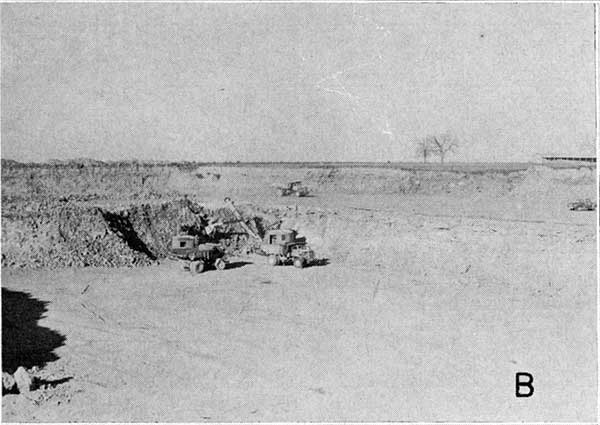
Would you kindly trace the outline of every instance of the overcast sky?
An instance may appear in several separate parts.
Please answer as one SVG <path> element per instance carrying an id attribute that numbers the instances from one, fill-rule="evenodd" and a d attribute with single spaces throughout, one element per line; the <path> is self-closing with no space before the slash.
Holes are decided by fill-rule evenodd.
<path id="1" fill-rule="evenodd" d="M 535 159 L 539 153 L 591 154 L 595 153 L 594 18 L 593 4 L 176 4 L 1 4 L 2 26 L 1 157 L 37 161 L 53 158 L 158 159 L 210 161 L 398 161 L 415 159 L 414 138 L 449 131 L 461 140 L 461 150 L 449 160 L 466 161 L 517 161 Z"/>

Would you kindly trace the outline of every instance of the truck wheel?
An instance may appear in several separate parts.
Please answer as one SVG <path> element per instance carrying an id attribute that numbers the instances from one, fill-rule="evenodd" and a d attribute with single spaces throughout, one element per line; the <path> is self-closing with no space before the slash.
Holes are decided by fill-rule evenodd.
<path id="1" fill-rule="evenodd" d="M 193 274 L 198 274 L 203 272 L 205 268 L 205 264 L 204 261 L 195 261 L 190 264 L 190 272 Z"/>
<path id="2" fill-rule="evenodd" d="M 279 263 L 279 258 L 275 255 L 269 255 L 268 260 L 268 264 L 272 266 L 277 266 Z"/>
<path id="3" fill-rule="evenodd" d="M 304 259 L 299 257 L 300 258 L 295 258 L 293 262 L 293 265 L 298 268 L 304 268 L 305 264 L 305 260 Z"/>
<path id="4" fill-rule="evenodd" d="M 226 267 L 226 262 L 222 259 L 220 258 L 215 261 L 215 268 L 218 270 L 224 270 Z"/>

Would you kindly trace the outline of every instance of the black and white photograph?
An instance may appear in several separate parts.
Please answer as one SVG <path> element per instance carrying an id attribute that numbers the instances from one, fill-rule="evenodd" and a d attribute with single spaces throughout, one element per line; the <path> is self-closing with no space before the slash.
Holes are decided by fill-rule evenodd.
<path id="1" fill-rule="evenodd" d="M 215 2 L 0 2 L 2 422 L 19 423 L 205 423 L 476 422 L 497 423 L 598 423 L 598 4 L 586 2 Z"/>

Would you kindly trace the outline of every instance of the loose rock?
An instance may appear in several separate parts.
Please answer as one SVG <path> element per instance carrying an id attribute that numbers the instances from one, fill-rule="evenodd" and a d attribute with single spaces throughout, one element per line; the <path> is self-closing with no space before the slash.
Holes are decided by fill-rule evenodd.
<path id="1" fill-rule="evenodd" d="M 32 385 L 32 380 L 28 372 L 21 366 L 17 370 L 14 374 L 14 379 L 16 383 L 18 389 L 20 394 L 28 393 L 31 391 Z"/>
<path id="2" fill-rule="evenodd" d="M 8 392 L 10 392 L 14 390 L 16 384 L 15 380 L 11 374 L 4 372 L 3 371 L 2 376 L 3 391 Z"/>

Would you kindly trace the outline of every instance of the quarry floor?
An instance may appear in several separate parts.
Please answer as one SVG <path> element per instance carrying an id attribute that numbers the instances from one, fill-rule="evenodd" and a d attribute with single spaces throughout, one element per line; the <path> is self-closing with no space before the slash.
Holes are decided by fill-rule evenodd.
<path id="1" fill-rule="evenodd" d="M 410 248 L 433 249 L 442 243 L 447 256 L 439 267 L 411 264 L 422 260 L 422 252 L 412 258 L 406 249 L 396 265 L 389 257 L 378 263 L 352 261 L 358 254 L 330 258 L 329 264 L 299 270 L 292 267 L 269 267 L 262 257 L 232 259 L 233 268 L 192 276 L 180 270 L 177 264 L 166 260 L 156 266 L 134 269 L 2 270 L 2 287 L 47 301 L 47 311 L 37 325 L 57 331 L 67 339 L 54 351 L 59 358 L 41 369 L 40 376 L 55 384 L 27 395 L 4 395 L 2 406 L 2 421 L 84 422 L 175 421 L 595 421 L 597 412 L 596 265 L 595 213 L 573 213 L 565 211 L 563 200 L 544 206 L 479 198 L 461 200 L 413 196 L 409 204 L 383 197 L 348 197 L 322 200 L 315 198 L 279 200 L 283 204 L 330 208 L 335 200 L 341 216 L 354 214 L 368 220 L 373 209 L 385 214 L 424 217 Z M 534 376 L 535 394 L 529 398 L 515 398 L 515 373 L 528 372 Z M 384 248 L 385 232 L 368 235 L 371 245 Z M 399 234 L 391 241 L 398 246 L 405 236 Z"/>
<path id="2" fill-rule="evenodd" d="M 531 170 L 511 183 L 502 175 L 456 176 L 421 173 L 422 189 L 412 194 L 412 174 L 366 170 L 321 170 L 313 171 L 216 169 L 221 178 L 211 179 L 210 169 L 201 169 L 202 178 L 173 169 L 130 169 L 3 170 L 3 197 L 17 212 L 41 194 L 99 195 L 89 205 L 117 209 L 135 204 L 172 201 L 184 193 L 208 208 L 223 208 L 223 197 L 273 212 L 268 214 L 299 230 L 327 263 L 301 270 L 290 267 L 268 267 L 263 257 L 233 257 L 230 269 L 192 276 L 170 261 L 142 268 L 2 269 L 3 366 L 18 367 L 23 358 L 41 366 L 35 377 L 43 384 L 29 395 L 7 394 L 2 397 L 3 422 L 116 422 L 413 421 L 539 421 L 572 422 L 597 420 L 597 212 L 569 212 L 567 203 L 579 198 L 597 198 L 595 175 L 586 170 Z M 307 179 L 313 196 L 279 198 L 271 182 Z M 535 390 L 531 397 L 515 397 L 515 373 L 531 373 Z M 35 230 L 18 220 L 14 225 L 35 248 Z M 20 244 L 3 233 L 3 242 Z M 3 230 L 12 218 L 3 215 Z"/>

